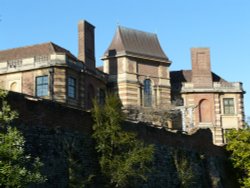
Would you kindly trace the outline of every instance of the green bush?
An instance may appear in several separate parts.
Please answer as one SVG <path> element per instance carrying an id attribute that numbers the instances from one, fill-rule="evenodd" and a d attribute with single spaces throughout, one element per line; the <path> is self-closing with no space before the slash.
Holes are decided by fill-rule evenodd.
<path id="1" fill-rule="evenodd" d="M 125 187 L 132 184 L 132 180 L 137 178 L 145 180 L 147 179 L 146 175 L 150 170 L 150 163 L 153 159 L 154 148 L 152 144 L 147 146 L 142 142 L 137 140 L 135 134 L 133 133 L 122 130 L 121 125 L 125 118 L 121 108 L 122 106 L 120 101 L 118 97 L 114 95 L 108 95 L 106 98 L 105 105 L 103 106 L 98 105 L 96 101 L 94 101 L 94 107 L 92 111 L 94 122 L 93 130 L 94 129 L 93 137 L 96 141 L 96 151 L 100 154 L 99 161 L 103 175 L 109 180 L 109 186 L 121 187 Z"/>
<path id="2" fill-rule="evenodd" d="M 5 99 L 7 95 L 7 92 L 0 90 L 1 107 L 0 116 L 0 187 L 7 187 L 21 188 L 26 187 L 32 183 L 40 183 L 45 182 L 46 178 L 40 174 L 40 169 L 42 164 L 38 158 L 32 158 L 29 154 L 25 154 L 24 148 L 25 140 L 21 132 L 16 129 L 11 127 L 10 124 L 17 116 L 17 114 L 14 110 L 13 112 Z"/>
<path id="3" fill-rule="evenodd" d="M 230 130 L 226 135 L 228 143 L 226 147 L 227 150 L 231 152 L 231 157 L 230 157 L 234 167 L 238 169 L 240 173 L 239 174 L 239 181 L 243 188 L 244 187 L 250 187 L 250 131 L 249 126 L 248 128 L 239 130 Z"/>

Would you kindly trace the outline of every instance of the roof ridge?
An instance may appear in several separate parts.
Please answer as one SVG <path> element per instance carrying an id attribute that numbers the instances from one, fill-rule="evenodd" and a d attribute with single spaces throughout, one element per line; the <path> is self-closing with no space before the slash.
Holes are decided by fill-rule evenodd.
<path id="1" fill-rule="evenodd" d="M 124 41 L 121 33 L 121 26 L 118 26 L 117 31 L 118 29 L 118 34 L 117 32 L 119 39 L 120 37 L 122 47 L 124 50 L 125 52 L 126 50 L 124 45 Z"/>
<path id="2" fill-rule="evenodd" d="M 119 26 L 121 25 L 117 26 L 122 29 L 131 30 L 132 31 L 139 32 L 152 35 L 157 36 L 157 34 L 153 32 L 150 32 L 137 29 L 131 28 L 124 26 Z"/>
<path id="3" fill-rule="evenodd" d="M 49 43 L 52 45 L 53 49 L 55 49 L 55 47 L 58 47 L 64 50 L 69 52 L 70 51 L 64 48 L 59 45 L 52 42 Z"/>
<path id="4" fill-rule="evenodd" d="M 61 53 L 65 54 L 74 59 L 77 60 L 77 58 L 68 50 L 50 41 L 49 42 L 31 45 L 15 48 L 4 50 L 0 51 L 0 60 L 1 62 L 4 61 L 11 59 L 17 59 L 31 57 L 35 56 L 40 55 L 50 54 Z"/>
<path id="5" fill-rule="evenodd" d="M 48 41 L 50 42 L 45 42 L 37 44 L 35 44 L 24 46 L 12 48 L 1 50 L 0 51 L 1 52 L 7 51 L 20 49 L 29 48 L 33 47 L 38 46 L 44 45 L 52 43 L 53 42 Z"/>
<path id="6" fill-rule="evenodd" d="M 129 28 L 122 26 L 118 26 L 115 34 L 113 38 L 111 43 L 105 52 L 103 58 L 104 58 L 115 55 L 121 55 L 132 56 L 142 58 L 147 58 L 152 59 L 155 61 L 159 61 L 163 62 L 170 63 L 170 62 L 161 45 L 156 33 L 152 33 Z M 116 50 L 117 54 L 114 54 L 108 53 L 113 50 Z"/>
<path id="7" fill-rule="evenodd" d="M 190 69 L 184 69 L 186 70 L 180 69 L 182 70 L 173 70 L 169 72 L 175 72 L 188 71 L 193 71 Z"/>

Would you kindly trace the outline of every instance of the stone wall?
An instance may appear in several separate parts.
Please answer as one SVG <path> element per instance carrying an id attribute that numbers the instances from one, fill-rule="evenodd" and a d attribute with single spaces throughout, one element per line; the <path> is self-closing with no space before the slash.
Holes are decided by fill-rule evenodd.
<path id="1" fill-rule="evenodd" d="M 83 182 L 89 187 L 103 187 L 104 182 L 100 172 L 94 143 L 91 137 L 92 129 L 92 122 L 90 113 L 66 107 L 61 104 L 52 102 L 47 100 L 36 100 L 30 97 L 15 93 L 10 93 L 8 99 L 13 108 L 19 112 L 19 119 L 14 123 L 23 133 L 26 139 L 26 146 L 27 152 L 31 153 L 34 157 L 39 157 L 44 164 L 42 171 L 47 177 L 47 182 L 35 187 L 63 187 L 70 187 L 69 183 L 75 184 Z M 212 145 L 211 133 L 207 130 L 200 131 L 192 136 L 169 132 L 151 127 L 144 124 L 138 123 L 125 122 L 123 126 L 124 130 L 133 131 L 138 133 L 138 138 L 142 140 L 147 144 L 155 144 L 155 152 L 152 171 L 149 175 L 147 182 L 136 181 L 131 187 L 180 187 L 185 184 L 188 187 L 238 187 L 235 180 L 235 176 L 228 162 L 224 148 Z M 69 174 L 73 174 L 77 181 L 69 179 Z M 86 181 L 92 176 L 92 181 Z M 79 184 L 75 187 L 80 187 Z"/>

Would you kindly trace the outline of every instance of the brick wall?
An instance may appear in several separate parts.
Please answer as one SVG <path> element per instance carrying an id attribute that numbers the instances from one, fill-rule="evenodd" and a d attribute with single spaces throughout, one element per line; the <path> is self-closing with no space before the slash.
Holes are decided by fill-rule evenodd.
<path id="1" fill-rule="evenodd" d="M 100 173 L 100 169 L 97 160 L 97 154 L 94 149 L 95 145 L 91 137 L 93 123 L 90 113 L 70 108 L 58 103 L 52 102 L 48 100 L 37 100 L 24 95 L 10 92 L 8 99 L 12 107 L 19 112 L 19 119 L 15 123 L 18 128 L 23 132 L 26 140 L 26 150 L 35 157 L 39 156 L 44 165 L 41 172 L 47 176 L 47 182 L 36 187 L 46 188 L 61 187 L 68 187 L 69 179 L 68 173 L 71 157 L 76 160 L 79 168 L 74 170 L 78 170 L 80 177 L 78 180 L 86 180 L 91 175 L 95 175 L 93 181 L 87 186 L 92 187 L 102 187 L 106 183 Z M 224 148 L 212 145 L 211 131 L 207 130 L 202 130 L 191 136 L 178 133 L 173 133 L 147 126 L 145 124 L 137 123 L 125 122 L 123 128 L 128 131 L 132 131 L 138 134 L 138 138 L 142 140 L 147 144 L 155 144 L 155 151 L 153 165 L 154 169 L 149 175 L 147 182 L 143 182 L 139 180 L 135 181 L 134 187 L 157 187 L 161 188 L 170 187 L 180 187 L 181 180 L 177 169 L 179 168 L 177 164 L 182 159 L 186 159 L 188 164 L 185 170 L 190 170 L 194 176 L 192 187 L 224 187 L 229 188 L 238 187 L 235 180 L 235 174 L 227 163 L 227 157 Z"/>
<path id="2" fill-rule="evenodd" d="M 86 64 L 90 69 L 94 70 L 95 68 L 95 38 L 94 31 L 95 27 L 86 21 L 84 20 L 85 21 L 80 21 L 78 24 L 78 58 Z"/>
<path id="3" fill-rule="evenodd" d="M 210 61 L 210 52 L 209 48 L 193 48 L 191 49 L 192 67 L 192 83 L 194 83 L 194 87 L 200 88 L 204 88 L 210 87 L 210 89 L 213 85 L 212 80 L 211 68 Z"/>
<path id="4" fill-rule="evenodd" d="M 140 75 L 149 76 L 158 77 L 158 65 L 159 67 L 158 63 L 154 62 L 143 61 L 139 61 L 138 64 L 138 74 Z"/>

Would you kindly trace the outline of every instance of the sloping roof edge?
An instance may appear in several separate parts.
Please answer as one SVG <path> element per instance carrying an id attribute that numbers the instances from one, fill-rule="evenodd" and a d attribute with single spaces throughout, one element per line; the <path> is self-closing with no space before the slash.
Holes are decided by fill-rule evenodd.
<path id="1" fill-rule="evenodd" d="M 188 82 L 192 82 L 192 70 L 180 70 L 176 71 L 170 71 L 170 79 L 171 83 L 177 83 Z M 229 82 L 222 78 L 218 75 L 213 72 L 212 73 L 211 71 L 212 75 L 213 82 L 216 82 L 229 83 Z"/>
<path id="2" fill-rule="evenodd" d="M 114 56 L 120 56 L 118 55 L 139 57 L 147 59 L 147 58 L 157 60 L 168 63 L 170 63 L 169 59 L 168 58 L 163 51 L 157 36 L 156 34 L 137 30 L 119 26 L 116 30 L 116 32 L 113 38 L 111 43 L 108 48 L 105 52 L 102 58 L 103 59 Z"/>
<path id="3" fill-rule="evenodd" d="M 3 50 L 0 50 L 0 62 L 11 60 L 28 58 L 36 56 L 53 54 L 56 53 L 63 53 L 68 56 L 74 59 L 75 60 L 77 60 L 77 58 L 69 51 L 52 42 L 48 42 L 44 43 L 32 45 L 21 47 Z"/>

